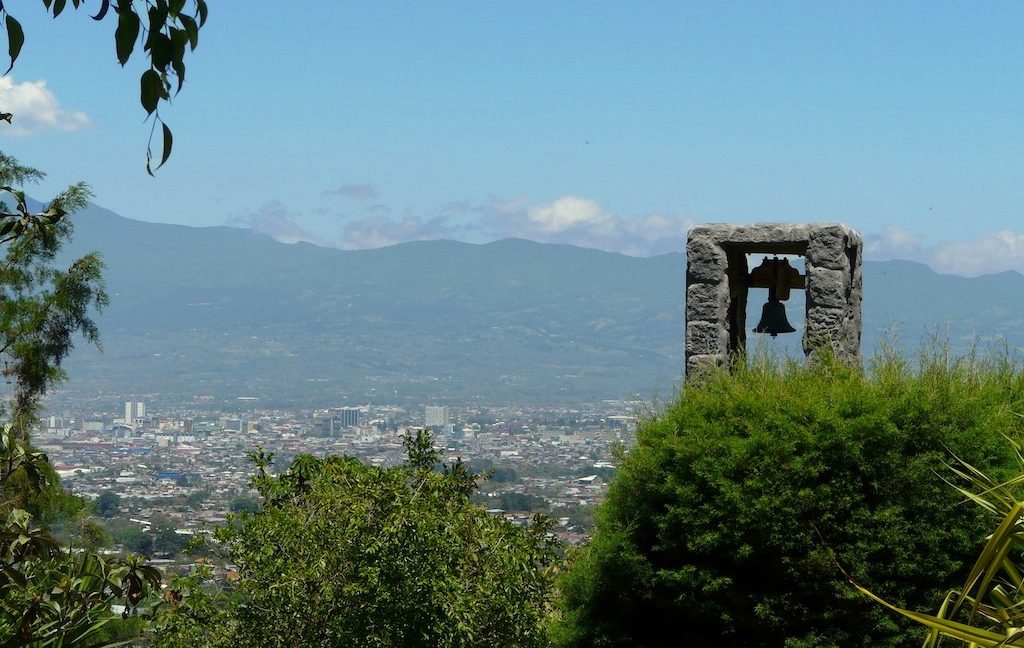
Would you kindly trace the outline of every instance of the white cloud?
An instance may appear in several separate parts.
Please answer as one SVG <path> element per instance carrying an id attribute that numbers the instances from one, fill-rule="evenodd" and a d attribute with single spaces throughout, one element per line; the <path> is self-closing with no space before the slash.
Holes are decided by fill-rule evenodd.
<path id="1" fill-rule="evenodd" d="M 313 234 L 300 225 L 296 219 L 296 215 L 289 211 L 280 201 L 272 200 L 247 216 L 233 219 L 230 224 L 242 226 L 259 233 L 265 234 L 282 243 L 293 244 L 301 241 L 323 246 L 332 246 L 333 244 Z"/>
<path id="2" fill-rule="evenodd" d="M 904 259 L 912 258 L 920 254 L 923 237 L 901 227 L 886 224 L 881 234 L 870 234 L 866 236 L 864 242 L 865 254 L 877 260 L 897 258 Z"/>
<path id="3" fill-rule="evenodd" d="M 930 265 L 938 271 L 973 276 L 1010 270 L 1024 271 L 1024 235 L 1008 231 L 999 231 L 985 234 L 976 239 L 939 245 L 930 250 Z"/>
<path id="4" fill-rule="evenodd" d="M 1024 272 L 1024 235 L 1005 230 L 986 233 L 977 238 L 963 241 L 945 242 L 928 245 L 923 243 L 924 237 L 905 229 L 889 225 L 884 228 L 882 234 L 870 234 L 865 237 L 865 256 L 871 260 L 905 259 L 923 262 L 939 272 L 969 276 L 975 276 L 1013 270 Z"/>
<path id="5" fill-rule="evenodd" d="M 306 242 L 349 250 L 376 248 L 412 241 L 442 239 L 483 241 L 512 237 L 523 238 L 544 243 L 561 243 L 639 256 L 685 251 L 687 231 L 697 223 L 686 215 L 654 213 L 628 219 L 606 212 L 596 201 L 568 194 L 546 204 L 532 205 L 520 198 L 506 200 L 494 199 L 482 205 L 460 202 L 445 205 L 440 216 L 425 219 L 407 212 L 403 217 L 391 217 L 389 208 L 381 205 L 364 205 L 361 209 L 366 217 L 344 223 L 340 239 L 328 239 L 312 233 L 299 223 L 299 216 L 277 200 L 266 203 L 254 212 L 231 222 L 271 236 L 284 243 Z M 1024 235 L 1010 231 L 989 232 L 971 240 L 927 244 L 925 236 L 898 226 L 886 225 L 880 233 L 865 234 L 865 257 L 872 260 L 907 259 L 925 263 L 940 272 L 971 276 L 1013 270 L 1024 272 Z"/>
<path id="6" fill-rule="evenodd" d="M 520 237 L 542 242 L 563 243 L 612 251 L 637 256 L 644 256 L 685 249 L 687 231 L 696 223 L 692 218 L 678 214 L 651 214 L 631 219 L 625 219 L 608 213 L 595 201 L 575 196 L 564 196 L 546 204 L 527 207 L 520 201 L 495 202 L 479 210 L 482 214 L 481 227 L 497 237 Z"/>
<path id="7" fill-rule="evenodd" d="M 457 229 L 447 225 L 447 219 L 440 217 L 427 220 L 412 216 L 406 217 L 400 220 L 393 220 L 384 216 L 374 216 L 348 223 L 344 226 L 341 248 L 347 250 L 377 248 L 404 242 L 445 238 L 456 238 Z"/>
<path id="8" fill-rule="evenodd" d="M 439 239 L 437 238 L 482 241 L 514 237 L 549 243 L 562 243 L 639 256 L 685 251 L 687 231 L 696 223 L 688 217 L 676 214 L 651 214 L 632 219 L 624 219 L 607 212 L 594 200 L 568 195 L 545 204 L 531 205 L 521 198 L 504 200 L 492 199 L 484 205 L 475 205 L 465 202 L 451 202 L 442 207 L 442 215 L 432 218 L 424 218 L 408 213 L 400 218 L 388 216 L 388 209 L 378 209 L 380 205 L 368 206 L 363 210 L 372 214 L 344 225 L 341 245 L 343 249 L 376 248 L 409 241 Z"/>
<path id="9" fill-rule="evenodd" d="M 577 228 L 584 228 L 606 232 L 612 224 L 613 217 L 605 213 L 597 202 L 573 196 L 564 196 L 548 204 L 529 208 L 526 212 L 526 222 L 530 228 L 540 234 L 556 235 L 565 231 Z"/>
<path id="10" fill-rule="evenodd" d="M 45 80 L 16 83 L 11 76 L 0 77 L 0 110 L 14 114 L 10 126 L 0 124 L 0 133 L 18 136 L 27 136 L 37 132 L 49 130 L 76 131 L 91 126 L 91 122 L 85 113 L 78 111 L 69 111 L 62 108 L 54 94 L 48 89 Z"/>

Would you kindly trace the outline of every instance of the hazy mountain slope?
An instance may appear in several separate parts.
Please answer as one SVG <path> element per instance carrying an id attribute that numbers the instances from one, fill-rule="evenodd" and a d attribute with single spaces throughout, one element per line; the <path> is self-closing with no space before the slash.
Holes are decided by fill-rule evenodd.
<path id="1" fill-rule="evenodd" d="M 346 252 L 304 244 L 286 245 L 235 227 L 193 228 L 133 221 L 96 207 L 76 216 L 76 236 L 68 254 L 102 250 L 112 305 L 101 317 L 105 353 L 80 347 L 69 364 L 71 392 L 160 393 L 168 399 L 206 394 L 222 399 L 252 394 L 269 403 L 308 404 L 348 401 L 415 399 L 503 401 L 575 401 L 671 393 L 682 364 L 685 258 L 682 252 L 644 259 L 573 247 L 509 239 L 481 246 L 447 241 L 410 243 L 376 250 Z M 1012 296 L 1024 293 L 1024 277 L 1014 272 L 976 279 L 938 275 L 921 264 L 888 261 L 865 266 L 865 349 L 873 349 L 881 330 L 897 321 L 904 339 L 916 342 L 930 323 L 949 323 L 954 340 L 975 335 L 1002 334 L 1014 345 L 1024 344 L 1024 308 Z M 799 339 L 789 335 L 778 340 L 791 348 Z"/>
<path id="2" fill-rule="evenodd" d="M 344 392 L 362 399 L 371 388 L 382 398 L 417 394 L 489 400 L 523 398 L 559 400 L 598 396 L 621 397 L 671 384 L 680 367 L 681 254 L 640 260 L 592 250 L 511 240 L 480 246 L 444 241 L 410 244 L 372 251 L 344 252 L 300 244 L 289 247 L 239 229 L 181 227 L 133 222 L 97 208 L 79 216 L 72 253 L 102 249 L 112 305 L 101 317 L 105 354 L 79 349 L 69 368 L 74 379 L 70 387 L 224 395 L 254 394 L 266 398 L 317 400 Z"/>

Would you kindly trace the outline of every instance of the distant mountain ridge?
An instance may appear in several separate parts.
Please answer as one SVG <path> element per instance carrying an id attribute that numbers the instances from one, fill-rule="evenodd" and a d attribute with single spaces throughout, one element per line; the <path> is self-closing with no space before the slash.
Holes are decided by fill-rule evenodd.
<path id="1" fill-rule="evenodd" d="M 218 401 L 256 395 L 263 403 L 294 406 L 373 401 L 515 402 L 560 403 L 671 395 L 682 373 L 685 274 L 683 251 L 643 259 L 583 248 L 510 239 L 479 245 L 447 241 L 413 242 L 375 250 L 343 251 L 302 243 L 287 245 L 248 230 L 226 227 L 197 228 L 129 220 L 95 205 L 74 216 L 76 232 L 66 257 L 98 249 L 104 256 L 111 306 L 99 317 L 104 353 L 80 345 L 66 366 L 72 379 L 61 391 L 73 395 L 138 393 L 175 401 L 206 394 Z M 977 336 L 1002 336 L 1011 347 L 1024 346 L 1024 304 L 1011 298 L 1024 292 L 1024 277 L 1015 271 L 971 279 L 938 274 L 921 264 L 905 261 L 865 263 L 864 350 L 873 350 L 884 330 L 897 323 L 904 343 L 914 345 L 928 328 L 947 327 L 953 344 L 963 346 Z M 785 349 L 796 349 L 799 335 L 779 337 Z M 789 314 L 798 324 L 800 304 L 795 300 Z"/>

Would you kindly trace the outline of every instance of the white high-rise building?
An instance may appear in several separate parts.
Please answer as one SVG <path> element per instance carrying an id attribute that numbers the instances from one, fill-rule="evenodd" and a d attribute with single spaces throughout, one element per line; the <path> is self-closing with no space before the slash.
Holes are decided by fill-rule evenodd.
<path id="1" fill-rule="evenodd" d="M 137 420 L 145 418 L 145 406 L 143 401 L 134 401 L 134 399 L 125 402 L 124 425 L 134 426 Z"/>
<path id="2" fill-rule="evenodd" d="M 425 426 L 435 428 L 440 428 L 448 426 L 450 422 L 449 414 L 449 410 L 447 406 L 427 406 L 425 409 Z"/>

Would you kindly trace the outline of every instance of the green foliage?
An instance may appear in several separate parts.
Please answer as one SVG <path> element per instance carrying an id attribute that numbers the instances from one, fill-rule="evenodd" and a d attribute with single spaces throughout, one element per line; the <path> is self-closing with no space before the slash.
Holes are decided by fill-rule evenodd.
<path id="1" fill-rule="evenodd" d="M 153 555 L 154 551 L 153 535 L 142 530 L 133 524 L 129 524 L 119 528 L 112 535 L 114 542 L 121 545 L 124 551 L 141 555 Z"/>
<path id="2" fill-rule="evenodd" d="M 7 356 L 3 373 L 17 383 L 10 414 L 24 426 L 37 409 L 38 400 L 49 387 L 64 378 L 60 365 L 73 348 L 75 336 L 80 335 L 89 342 L 98 343 L 98 332 L 89 310 L 100 310 L 109 302 L 101 279 L 102 263 L 97 254 L 88 254 L 74 261 L 64 270 L 51 265 L 61 246 L 71 236 L 72 226 L 66 214 L 84 206 L 90 194 L 84 183 L 73 185 L 53 199 L 42 214 L 34 214 L 29 211 L 23 191 L 14 189 L 10 185 L 43 179 L 43 172 L 19 164 L 12 158 L 0 153 L 0 191 L 10 194 L 15 200 L 14 210 L 10 212 L 6 203 L 0 202 L 0 244 L 6 244 L 0 268 L 0 354 Z"/>
<path id="3" fill-rule="evenodd" d="M 542 497 L 530 494 L 511 492 L 502 492 L 498 499 L 498 507 L 508 511 L 530 511 L 546 509 L 548 505 L 547 500 Z"/>
<path id="4" fill-rule="evenodd" d="M 211 496 L 211 490 L 208 488 L 200 488 L 202 489 L 197 489 L 188 495 L 187 500 L 187 506 L 192 509 L 195 509 L 201 506 Z"/>
<path id="5" fill-rule="evenodd" d="M 115 619 L 110 605 L 120 602 L 130 611 L 139 603 L 149 589 L 159 585 L 161 577 L 158 571 L 144 564 L 144 559 L 131 555 L 126 561 L 108 561 L 89 550 L 73 552 L 64 549 L 47 529 L 35 523 L 32 515 L 23 509 L 13 508 L 0 528 L 0 642 L 5 646 L 53 646 L 94 644 L 101 628 Z"/>
<path id="6" fill-rule="evenodd" d="M 351 458 L 296 456 L 287 471 L 272 477 L 273 454 L 254 452 L 258 472 L 252 483 L 264 500 L 259 513 L 240 512 L 214 534 L 241 575 L 236 587 L 213 606 L 201 587 L 196 612 L 187 592 L 178 592 L 160 622 L 154 640 L 157 645 L 198 645 L 442 647 L 451 646 L 544 646 L 542 623 L 548 611 L 557 545 L 549 536 L 550 522 L 538 517 L 530 528 L 521 528 L 488 514 L 468 501 L 477 478 L 460 463 L 440 467 L 429 436 L 421 432 L 406 440 L 408 462 L 392 469 L 366 466 Z M 195 592 L 195 582 L 185 583 Z"/>
<path id="7" fill-rule="evenodd" d="M 97 21 L 104 20 L 112 7 L 117 17 L 117 25 L 114 35 L 116 56 L 121 66 L 125 66 L 140 43 L 150 65 L 140 76 L 140 101 L 147 114 L 154 117 L 147 157 L 146 171 L 152 175 L 153 165 L 152 137 L 159 122 L 162 143 L 158 168 L 165 163 L 170 155 L 173 143 L 172 132 L 160 117 L 159 108 L 182 89 L 186 75 L 185 59 L 187 52 L 194 51 L 198 44 L 199 31 L 204 25 L 208 16 L 207 0 L 116 0 L 99 0 L 99 8 L 92 18 Z M 25 41 L 25 34 L 18 20 L 9 13 L 7 6 L 0 2 L 0 14 L 4 19 L 10 63 L 7 73 L 14 67 Z M 43 0 L 44 9 L 56 19 L 69 5 L 66 0 Z M 85 4 L 84 0 L 71 0 L 71 7 L 77 10 Z M 9 121 L 14 117 L 9 113 L 2 113 L 0 118 Z M 192 11 L 186 11 L 186 5 L 191 5 Z"/>
<path id="8" fill-rule="evenodd" d="M 12 398 L 0 411 L 9 421 L 0 431 L 0 570 L 0 643 L 4 646 L 98 645 L 105 640 L 104 627 L 114 619 L 110 604 L 121 599 L 130 612 L 152 587 L 160 585 L 161 574 L 133 554 L 125 561 L 107 561 L 92 551 L 109 540 L 104 528 L 85 519 L 81 501 L 64 494 L 46 456 L 31 447 L 28 432 L 46 390 L 64 377 L 61 367 L 77 336 L 98 344 L 98 332 L 90 313 L 107 305 L 98 254 L 86 254 L 64 270 L 53 266 L 57 253 L 72 233 L 67 214 L 86 205 L 90 193 L 82 182 L 57 195 L 41 213 L 31 213 L 21 184 L 42 180 L 43 174 L 0 152 L 0 191 L 13 199 L 13 210 L 0 200 L 0 342 L 0 355 L 4 356 L 3 374 L 14 386 Z M 161 127 L 163 143 L 159 166 L 169 159 L 173 136 L 158 114 L 159 102 L 171 100 L 171 79 L 176 79 L 179 92 L 185 79 L 185 47 L 194 49 L 207 13 L 205 0 L 194 0 L 195 15 L 184 13 L 186 0 L 120 1 L 114 5 L 119 20 L 115 38 L 119 62 L 125 65 L 140 35 L 140 14 L 149 20 L 141 38 L 151 64 L 141 77 L 142 105 Z M 50 530 L 36 522 L 36 518 L 75 522 L 81 551 L 64 549 Z M 12 68 L 26 40 L 20 24 L 0 1 Z M 67 6 L 66 0 L 43 0 L 43 6 L 57 18 Z M 166 536 L 166 529 L 158 529 L 154 539 L 162 546 L 177 545 L 178 539 Z M 102 0 L 95 20 L 103 20 L 113 3 Z M 152 172 L 152 149 L 147 152 L 147 171 Z M 0 120 L 11 122 L 15 115 L 0 112 Z M 71 5 L 78 9 L 84 0 L 72 0 Z M 132 628 L 123 624 L 118 633 Z"/>
<path id="9" fill-rule="evenodd" d="M 828 360 L 811 366 L 762 362 L 688 382 L 678 400 L 661 415 L 641 423 L 636 446 L 625 458 L 597 515 L 597 532 L 591 544 L 576 554 L 561 584 L 564 615 L 552 634 L 557 646 L 767 645 L 786 646 L 919 646 L 921 631 L 894 618 L 852 590 L 836 567 L 831 552 L 856 580 L 900 607 L 935 609 L 949 583 L 965 576 L 988 523 L 978 510 L 953 504 L 937 469 L 951 452 L 1000 476 L 1015 462 L 1003 435 L 1017 436 L 1024 407 L 1024 379 L 1007 361 L 955 360 L 938 354 L 922 357 L 915 367 L 898 358 L 878 359 L 867 373 Z"/>
<path id="10" fill-rule="evenodd" d="M 1021 531 L 1024 526 L 1024 503 L 1020 498 L 1021 485 L 1024 481 L 1024 473 L 1001 483 L 960 459 L 950 468 L 961 481 L 967 481 L 967 486 L 954 486 L 966 498 L 978 504 L 995 518 L 998 526 L 990 535 L 961 588 L 950 592 L 934 615 L 903 609 L 884 600 L 854 581 L 853 585 L 867 597 L 930 629 L 923 648 L 935 648 L 947 637 L 969 646 L 986 648 L 1024 647 L 1024 580 L 1022 576 L 1021 548 L 1024 543 Z M 1020 456 L 1020 446 L 1015 444 L 1020 462 L 1024 469 L 1024 456 Z"/>
<path id="11" fill-rule="evenodd" d="M 183 551 L 189 541 L 189 536 L 178 534 L 175 530 L 177 526 L 174 521 L 166 516 L 157 514 L 152 517 L 153 552 L 157 554 L 165 554 L 173 557 Z"/>
<path id="12" fill-rule="evenodd" d="M 489 481 L 497 483 L 511 483 L 520 481 L 520 477 L 514 468 L 506 466 L 502 466 L 494 469 L 488 476 Z"/>
<path id="13" fill-rule="evenodd" d="M 93 520 L 84 519 L 78 524 L 76 543 L 81 548 L 93 552 L 110 545 L 112 539 L 110 534 L 103 525 Z"/>
<path id="14" fill-rule="evenodd" d="M 94 504 L 95 512 L 103 517 L 112 518 L 119 512 L 121 497 L 112 491 L 106 490 L 97 499 Z"/>
<path id="15" fill-rule="evenodd" d="M 31 446 L 28 431 L 37 414 L 39 399 L 64 376 L 60 366 L 71 350 L 77 335 L 96 343 L 99 335 L 90 313 L 106 305 L 98 254 L 84 255 L 64 270 L 53 266 L 57 254 L 72 232 L 66 214 L 85 205 L 90 192 L 84 184 L 73 185 L 55 197 L 41 214 L 30 212 L 24 192 L 12 186 L 41 179 L 44 174 L 0 153 L 0 191 L 14 199 L 13 210 L 0 201 L 0 246 L 4 246 L 0 267 L 0 352 L 4 357 L 3 374 L 14 387 L 9 402 L 0 405 L 0 412 L 9 420 L 0 429 L 0 561 L 0 646 L 100 645 L 104 630 L 115 618 L 110 605 L 121 601 L 130 612 L 160 579 L 160 574 L 135 555 L 124 561 L 109 561 L 93 552 L 109 540 L 103 528 L 85 518 L 87 508 L 83 501 L 64 492 L 46 456 Z M 76 547 L 64 546 L 53 530 L 62 528 Z M 7 16 L 8 37 L 13 40 L 21 29 Z"/>
<path id="16" fill-rule="evenodd" d="M 188 575 L 173 575 L 148 629 L 150 640 L 147 645 L 181 648 L 188 647 L 232 646 L 238 626 L 232 618 L 231 609 L 239 601 L 217 585 L 210 566 L 200 561 Z M 249 645 L 245 641 L 240 645 Z"/>
<path id="17" fill-rule="evenodd" d="M 251 513 L 256 513 L 259 509 L 259 501 L 257 498 L 244 494 L 235 496 L 230 502 L 229 507 L 230 511 L 234 513 L 246 512 Z"/>

